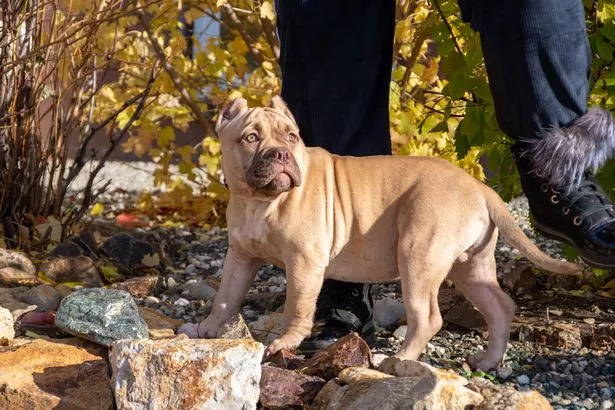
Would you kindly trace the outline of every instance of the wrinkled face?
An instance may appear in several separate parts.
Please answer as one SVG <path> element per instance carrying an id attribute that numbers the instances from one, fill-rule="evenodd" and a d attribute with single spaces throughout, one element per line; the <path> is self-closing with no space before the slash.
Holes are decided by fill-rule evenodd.
<path id="1" fill-rule="evenodd" d="M 271 107 L 248 108 L 245 100 L 237 99 L 228 104 L 221 113 L 216 127 L 222 148 L 222 167 L 230 192 L 250 194 L 257 193 L 272 198 L 301 184 L 301 164 L 303 160 L 305 148 L 299 136 L 299 130 L 292 115 L 280 97 L 275 97 Z"/>

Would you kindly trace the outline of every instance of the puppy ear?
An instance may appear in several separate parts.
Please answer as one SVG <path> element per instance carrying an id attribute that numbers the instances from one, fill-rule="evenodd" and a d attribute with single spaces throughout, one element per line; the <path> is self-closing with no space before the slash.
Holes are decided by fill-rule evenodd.
<path id="1" fill-rule="evenodd" d="M 227 103 L 223 108 L 220 113 L 215 127 L 216 132 L 220 132 L 220 130 L 224 127 L 231 121 L 239 115 L 248 109 L 247 102 L 244 98 L 236 98 Z"/>
<path id="2" fill-rule="evenodd" d="M 296 123 L 296 121 L 290 110 L 282 98 L 282 97 L 276 95 L 272 99 L 271 103 L 271 107 L 279 110 L 282 112 L 294 122 Z"/>

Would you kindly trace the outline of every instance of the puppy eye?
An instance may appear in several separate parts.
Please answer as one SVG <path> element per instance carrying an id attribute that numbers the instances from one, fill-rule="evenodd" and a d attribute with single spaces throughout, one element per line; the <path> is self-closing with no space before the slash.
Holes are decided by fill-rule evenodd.
<path id="1" fill-rule="evenodd" d="M 244 136 L 243 140 L 248 143 L 253 143 L 258 141 L 259 140 L 258 136 L 254 133 L 252 133 L 245 136 Z"/>
<path id="2" fill-rule="evenodd" d="M 298 140 L 298 136 L 294 133 L 289 133 L 287 136 L 287 140 L 292 143 L 294 143 Z"/>

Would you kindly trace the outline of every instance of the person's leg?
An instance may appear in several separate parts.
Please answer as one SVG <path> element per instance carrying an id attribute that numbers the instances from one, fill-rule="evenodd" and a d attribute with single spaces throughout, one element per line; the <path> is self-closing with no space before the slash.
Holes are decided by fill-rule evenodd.
<path id="1" fill-rule="evenodd" d="M 585 16 L 581 0 L 509 0 L 489 1 L 459 0 L 464 20 L 471 21 L 473 27 L 480 32 L 484 56 L 498 121 L 502 130 L 517 141 L 512 148 L 518 167 L 524 192 L 528 199 L 537 229 L 550 236 L 574 245 L 588 263 L 599 266 L 615 267 L 615 214 L 612 204 L 589 171 L 595 171 L 612 153 L 615 142 L 615 130 L 610 113 L 596 108 L 587 110 L 591 56 L 585 29 Z"/>
<path id="2" fill-rule="evenodd" d="M 276 5 L 278 35 L 281 43 L 280 63 L 282 74 L 282 96 L 295 116 L 303 139 L 308 146 L 319 146 L 335 154 L 360 156 L 391 154 L 388 101 L 392 61 L 392 54 L 395 12 L 395 1 L 349 0 L 277 0 Z M 318 299 L 314 337 L 299 348 L 306 353 L 324 347 L 348 331 L 364 331 L 372 324 L 370 287 L 362 284 L 326 280 Z"/>

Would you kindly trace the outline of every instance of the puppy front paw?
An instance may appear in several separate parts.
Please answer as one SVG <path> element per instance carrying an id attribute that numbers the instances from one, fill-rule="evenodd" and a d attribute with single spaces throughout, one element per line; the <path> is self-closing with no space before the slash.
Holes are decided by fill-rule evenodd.
<path id="1" fill-rule="evenodd" d="M 483 351 L 470 356 L 466 359 L 469 365 L 473 368 L 478 370 L 487 371 L 494 369 L 498 366 L 500 360 L 495 360 L 488 357 L 487 352 Z"/>
<path id="2" fill-rule="evenodd" d="M 283 349 L 292 350 L 299 346 L 304 337 L 292 335 L 283 335 L 279 338 L 274 340 L 266 349 L 264 354 L 266 359 Z"/>
<path id="3" fill-rule="evenodd" d="M 177 330 L 177 334 L 183 334 L 187 335 L 190 339 L 205 338 L 215 338 L 217 334 L 217 331 L 208 327 L 205 323 L 197 324 L 191 323 L 187 323 L 180 326 Z"/>

